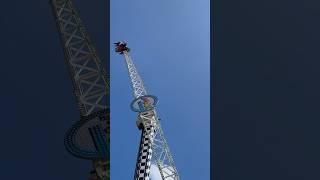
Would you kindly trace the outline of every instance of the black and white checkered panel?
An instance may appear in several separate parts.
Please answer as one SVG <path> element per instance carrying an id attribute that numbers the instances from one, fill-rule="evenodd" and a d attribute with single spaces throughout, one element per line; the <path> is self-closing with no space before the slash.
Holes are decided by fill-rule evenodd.
<path id="1" fill-rule="evenodd" d="M 154 127 L 152 126 L 151 126 L 144 128 L 142 132 L 140 144 L 138 157 L 136 167 L 134 180 L 150 180 L 149 176 L 150 174 L 151 163 L 152 153 L 152 147 L 151 147 L 154 134 Z"/>

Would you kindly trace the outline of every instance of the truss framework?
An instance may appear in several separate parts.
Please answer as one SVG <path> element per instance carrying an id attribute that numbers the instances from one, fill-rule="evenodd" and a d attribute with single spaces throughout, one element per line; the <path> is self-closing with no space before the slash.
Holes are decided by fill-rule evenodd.
<path id="1" fill-rule="evenodd" d="M 72 78 L 74 89 L 74 93 L 78 101 L 81 115 L 85 116 L 97 111 L 107 108 L 107 96 L 109 93 L 109 80 L 106 75 L 105 71 L 84 27 L 79 16 L 74 7 L 71 0 L 51 0 L 54 10 L 56 19 L 64 49 L 66 63 L 68 66 L 69 72 Z"/>
<path id="2" fill-rule="evenodd" d="M 163 180 L 179 180 L 179 176 L 176 168 L 163 132 L 158 119 L 157 114 L 155 109 L 149 111 L 140 113 L 138 115 L 138 119 L 137 121 L 138 127 L 142 127 L 142 132 L 135 172 L 134 179 L 137 180 L 149 180 L 151 164 L 156 164 L 159 170 Z M 133 94 L 135 98 L 147 95 L 147 92 L 143 84 L 143 82 L 136 69 L 132 60 L 127 51 L 124 51 L 123 54 L 124 54 L 127 67 L 131 83 L 133 90 Z"/>
<path id="3" fill-rule="evenodd" d="M 50 0 L 56 21 L 65 55 L 65 59 L 73 84 L 74 94 L 77 100 L 81 117 L 82 116 L 88 116 L 91 114 L 99 111 L 108 109 L 109 84 L 109 80 L 94 47 L 93 46 L 90 39 L 74 6 L 71 0 Z M 109 166 L 110 168 L 109 161 L 101 160 L 93 160 L 93 165 L 94 171 L 92 171 L 89 180 L 110 180 Z M 109 124 L 110 118 L 107 116 L 106 121 L 107 126 L 105 130 L 107 137 L 107 143 L 110 143 L 109 132 Z"/>

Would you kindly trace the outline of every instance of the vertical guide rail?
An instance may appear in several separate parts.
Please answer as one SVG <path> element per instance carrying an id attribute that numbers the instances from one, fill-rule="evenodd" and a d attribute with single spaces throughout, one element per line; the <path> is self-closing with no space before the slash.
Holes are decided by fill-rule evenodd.
<path id="1" fill-rule="evenodd" d="M 77 100 L 80 113 L 82 117 L 101 111 L 108 109 L 109 103 L 109 80 L 98 56 L 96 52 L 77 12 L 71 0 L 50 0 L 50 2 L 59 32 L 64 52 L 66 65 L 67 64 L 72 81 L 74 90 L 74 94 Z M 109 179 L 109 169 L 106 168 L 110 164 L 104 160 L 93 160 L 94 172 L 91 179 L 105 180 Z M 104 130 L 107 136 L 107 143 L 110 144 L 109 125 L 110 117 L 105 117 L 107 126 Z"/>
<path id="2" fill-rule="evenodd" d="M 172 157 L 170 152 L 158 119 L 157 114 L 155 109 L 144 112 L 139 112 L 138 117 L 137 124 L 142 130 L 141 138 L 135 172 L 134 180 L 149 180 L 151 164 L 155 164 L 158 168 L 160 173 L 163 180 L 179 180 L 179 176 Z M 129 54 L 127 50 L 123 51 L 131 83 L 133 90 L 133 94 L 136 99 L 143 96 L 147 95 L 143 82 L 137 71 Z"/>
<path id="3" fill-rule="evenodd" d="M 133 94 L 134 98 L 139 98 L 139 97 L 147 95 L 147 93 L 142 80 L 138 73 L 138 72 L 134 65 L 132 60 L 127 51 L 124 51 L 123 54 L 124 54 L 127 67 L 127 68 L 131 82 L 131 83 L 133 90 Z"/>
<path id="4" fill-rule="evenodd" d="M 109 80 L 106 75 L 105 71 L 101 64 L 101 62 L 81 21 L 71 0 L 51 0 L 51 2 L 59 31 L 64 50 L 66 63 L 68 66 L 73 83 L 74 89 L 74 93 L 78 101 L 81 116 L 85 116 L 97 111 L 107 108 L 107 96 L 109 92 Z"/>

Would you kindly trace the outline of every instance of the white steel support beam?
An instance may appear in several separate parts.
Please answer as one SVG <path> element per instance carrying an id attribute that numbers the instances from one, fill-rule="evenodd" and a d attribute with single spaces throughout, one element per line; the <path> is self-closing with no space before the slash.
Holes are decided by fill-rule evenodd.
<path id="1" fill-rule="evenodd" d="M 151 164 L 157 165 L 163 180 L 179 180 L 179 176 L 172 157 L 161 127 L 158 119 L 157 114 L 155 109 L 144 112 L 140 112 L 138 115 L 138 124 L 142 124 L 142 132 L 135 172 L 134 180 L 150 180 L 150 172 Z M 130 56 L 127 50 L 123 52 L 124 55 L 133 91 L 133 95 L 136 99 L 143 96 L 147 96 L 147 93 L 142 80 L 138 73 Z"/>
<path id="2" fill-rule="evenodd" d="M 59 32 L 64 52 L 65 58 L 73 84 L 74 94 L 77 100 L 81 116 L 85 117 L 91 114 L 108 109 L 109 104 L 108 100 L 109 92 L 109 80 L 94 47 L 93 46 L 91 41 L 71 0 L 50 0 Z M 110 178 L 109 167 L 110 169 L 109 161 L 102 159 L 93 159 L 93 170 L 89 178 L 91 180 L 109 180 Z M 110 144 L 109 127 L 110 118 L 106 116 L 105 120 L 101 126 L 105 127 L 104 131 L 106 134 L 107 140 L 107 144 Z"/>

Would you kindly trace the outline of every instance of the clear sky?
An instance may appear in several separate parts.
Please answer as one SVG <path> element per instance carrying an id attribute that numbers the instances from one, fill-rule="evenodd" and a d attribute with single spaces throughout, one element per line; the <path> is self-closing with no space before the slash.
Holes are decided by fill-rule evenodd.
<path id="1" fill-rule="evenodd" d="M 122 40 L 127 41 L 131 51 L 132 58 L 144 82 L 148 93 L 158 97 L 159 101 L 157 109 L 163 129 L 180 176 L 184 180 L 209 180 L 209 161 L 210 157 L 209 140 L 210 111 L 209 100 L 210 79 L 209 75 L 210 25 L 209 0 L 178 0 L 174 1 L 168 0 L 155 1 L 145 0 L 134 1 L 126 0 L 112 0 L 111 5 L 111 42 Z M 135 124 L 137 114 L 129 109 L 129 105 L 133 99 L 132 92 L 123 56 L 115 54 L 112 46 L 110 60 L 111 70 L 111 179 L 132 179 L 134 172 L 140 138 L 140 133 Z"/>

